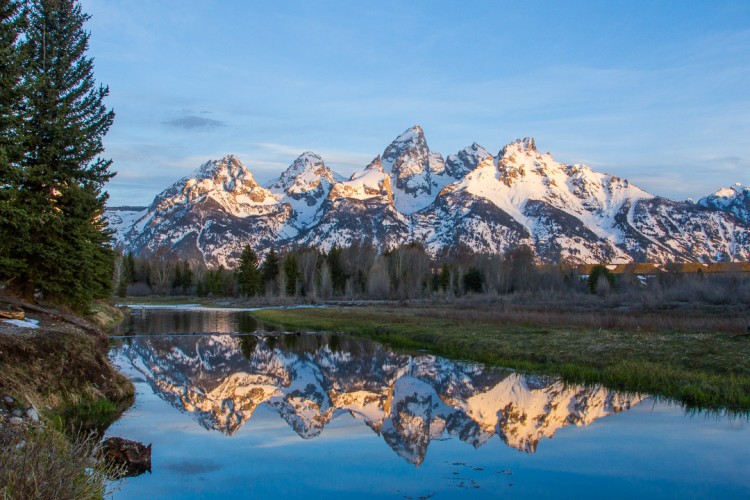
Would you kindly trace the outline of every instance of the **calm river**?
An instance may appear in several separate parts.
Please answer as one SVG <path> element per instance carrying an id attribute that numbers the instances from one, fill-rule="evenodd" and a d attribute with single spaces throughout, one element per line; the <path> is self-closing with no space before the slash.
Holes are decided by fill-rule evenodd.
<path id="1" fill-rule="evenodd" d="M 474 363 L 453 361 L 422 353 L 406 354 L 373 342 L 342 335 L 289 334 L 263 330 L 246 311 L 150 309 L 135 311 L 130 322 L 120 328 L 110 356 L 118 367 L 135 382 L 137 403 L 107 430 L 107 434 L 153 444 L 152 473 L 116 482 L 115 498 L 458 498 L 533 497 L 750 498 L 750 425 L 746 419 L 722 418 L 702 413 L 686 414 L 680 407 L 642 395 L 622 394 L 604 388 L 566 385 L 554 377 L 527 376 Z"/>

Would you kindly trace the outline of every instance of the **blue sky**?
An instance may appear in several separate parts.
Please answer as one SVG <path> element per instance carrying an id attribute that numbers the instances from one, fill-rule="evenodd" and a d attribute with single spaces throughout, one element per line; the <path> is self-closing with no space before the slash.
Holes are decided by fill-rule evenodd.
<path id="1" fill-rule="evenodd" d="M 93 17 L 88 24 L 97 80 L 110 88 L 109 104 L 118 116 L 104 144 L 118 174 L 109 184 L 110 205 L 149 204 L 154 195 L 204 162 L 234 152 L 262 182 L 274 177 L 306 149 L 319 153 L 333 169 L 345 175 L 362 168 L 406 127 L 422 124 L 430 148 L 446 156 L 476 141 L 494 153 L 517 137 L 534 136 L 540 150 L 550 151 L 559 162 L 580 163 L 623 177 L 654 194 L 675 198 L 698 197 L 735 182 L 750 183 L 750 1 L 471 2 L 411 1 L 346 2 L 308 1 L 271 2 L 187 0 L 82 0 L 83 9 Z"/>

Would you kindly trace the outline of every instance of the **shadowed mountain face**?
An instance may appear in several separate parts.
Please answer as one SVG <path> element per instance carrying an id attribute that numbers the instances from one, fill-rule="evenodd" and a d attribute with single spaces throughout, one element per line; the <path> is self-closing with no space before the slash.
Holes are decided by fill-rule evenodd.
<path id="1" fill-rule="evenodd" d="M 603 388 L 567 385 L 555 378 L 526 376 L 473 363 L 456 362 L 429 355 L 414 356 L 395 352 L 377 343 L 340 335 L 299 335 L 235 336 L 224 335 L 137 337 L 116 350 L 115 361 L 118 365 L 140 373 L 160 397 L 182 411 L 190 412 L 203 427 L 231 435 L 250 419 L 258 405 L 268 405 L 303 439 L 314 438 L 322 433 L 329 422 L 346 413 L 361 421 L 381 437 L 400 456 L 416 466 L 423 462 L 431 440 L 452 436 L 478 448 L 496 435 L 509 446 L 533 454 L 543 437 L 551 437 L 559 428 L 571 425 L 586 425 L 597 419 L 629 408 L 640 401 L 642 397 L 619 394 Z"/>

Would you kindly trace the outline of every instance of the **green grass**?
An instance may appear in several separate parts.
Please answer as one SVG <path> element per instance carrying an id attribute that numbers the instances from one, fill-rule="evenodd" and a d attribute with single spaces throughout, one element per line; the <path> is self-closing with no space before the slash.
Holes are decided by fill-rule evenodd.
<path id="1" fill-rule="evenodd" d="M 103 435 L 105 430 L 119 417 L 128 405 L 119 404 L 103 397 L 97 399 L 78 402 L 74 404 L 70 403 L 60 405 L 51 411 L 45 416 L 55 429 L 73 435 L 82 432 L 93 432 L 98 435 Z"/>
<path id="2" fill-rule="evenodd" d="M 728 332 L 692 330 L 644 331 L 618 329 L 554 326 L 545 323 L 513 323 L 504 315 L 493 316 L 485 311 L 478 315 L 446 307 L 377 307 L 306 309 L 269 309 L 253 313 L 262 321 L 280 324 L 287 329 L 346 332 L 374 339 L 398 348 L 423 349 L 452 358 L 473 360 L 523 371 L 559 374 L 569 382 L 600 383 L 612 389 L 657 395 L 676 400 L 691 408 L 702 408 L 747 413 L 750 409 L 750 336 Z"/>

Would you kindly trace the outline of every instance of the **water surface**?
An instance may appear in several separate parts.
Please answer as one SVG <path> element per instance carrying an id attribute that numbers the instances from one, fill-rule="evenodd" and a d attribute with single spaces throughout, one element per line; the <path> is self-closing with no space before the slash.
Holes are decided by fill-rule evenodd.
<path id="1" fill-rule="evenodd" d="M 380 344 L 343 335 L 288 334 L 263 331 L 247 312 L 213 311 L 143 310 L 122 328 L 111 357 L 136 384 L 136 405 L 107 431 L 112 434 L 153 444 L 153 473 L 120 482 L 115 498 L 490 498 L 504 496 L 629 497 L 633 496 L 742 498 L 750 495 L 750 427 L 746 420 L 722 418 L 700 413 L 687 415 L 677 406 L 637 395 L 617 393 L 606 388 L 568 385 L 553 377 L 525 376 L 510 371 L 423 354 L 398 353 Z"/>

